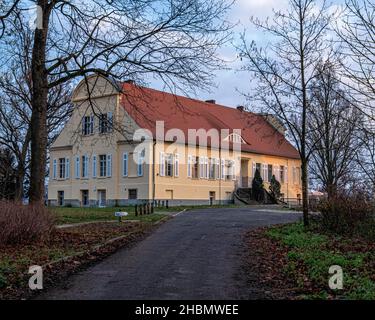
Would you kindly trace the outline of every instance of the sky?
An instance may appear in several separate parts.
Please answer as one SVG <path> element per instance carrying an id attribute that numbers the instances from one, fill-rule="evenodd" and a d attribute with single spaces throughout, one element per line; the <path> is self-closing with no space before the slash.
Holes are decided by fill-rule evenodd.
<path id="1" fill-rule="evenodd" d="M 246 100 L 241 93 L 246 92 L 250 86 L 249 74 L 238 71 L 242 63 L 238 57 L 235 48 L 240 33 L 246 30 L 246 37 L 248 42 L 254 40 L 259 44 L 265 44 L 268 40 L 264 34 L 254 29 L 248 19 L 252 16 L 264 19 L 272 15 L 272 9 L 280 10 L 287 8 L 288 0 L 237 0 L 230 12 L 228 19 L 234 23 L 238 23 L 234 30 L 234 37 L 233 42 L 220 50 L 220 55 L 229 61 L 228 66 L 232 70 L 224 70 L 216 73 L 216 77 L 215 81 L 217 85 L 211 89 L 211 92 L 202 91 L 198 90 L 195 98 L 202 100 L 214 99 L 217 103 L 233 107 L 240 105 L 246 105 Z M 327 3 L 333 6 L 340 6 L 344 4 L 344 0 L 333 0 Z"/>

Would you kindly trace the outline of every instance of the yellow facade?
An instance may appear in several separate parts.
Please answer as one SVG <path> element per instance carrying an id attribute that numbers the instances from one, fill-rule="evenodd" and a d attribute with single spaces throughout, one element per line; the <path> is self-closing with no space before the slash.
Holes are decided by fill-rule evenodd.
<path id="1" fill-rule="evenodd" d="M 91 77 L 89 84 L 92 88 L 89 102 L 87 98 L 87 83 L 81 83 L 74 92 L 73 101 L 76 107 L 71 118 L 50 149 L 50 172 L 48 190 L 49 205 L 93 206 L 98 205 L 121 205 L 132 204 L 147 200 L 169 200 L 170 205 L 224 203 L 232 202 L 235 189 L 239 187 L 251 187 L 251 181 L 256 168 L 260 169 L 268 189 L 268 170 L 272 164 L 272 171 L 281 183 L 283 196 L 287 198 L 299 198 L 301 193 L 300 172 L 300 160 L 273 156 L 220 150 L 175 143 L 166 143 L 154 140 L 134 143 L 132 135 L 139 128 L 135 121 L 129 117 L 119 103 L 120 95 L 116 87 L 105 79 Z M 98 133 L 98 121 L 93 121 L 93 132 L 83 135 L 82 126 L 83 117 L 101 114 L 113 113 L 113 129 L 106 133 Z M 138 158 L 134 161 L 134 154 L 140 154 L 144 151 L 142 164 L 138 164 Z M 197 159 L 197 165 L 193 159 Z"/>

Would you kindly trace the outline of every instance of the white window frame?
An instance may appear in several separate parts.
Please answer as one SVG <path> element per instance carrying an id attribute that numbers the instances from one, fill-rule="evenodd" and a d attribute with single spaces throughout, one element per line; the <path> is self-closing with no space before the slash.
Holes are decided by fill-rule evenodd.
<path id="1" fill-rule="evenodd" d="M 93 178 L 96 178 L 97 176 L 97 156 L 95 155 L 93 155 L 92 171 L 92 173 Z"/>
<path id="2" fill-rule="evenodd" d="M 179 175 L 179 154 L 175 154 L 174 156 L 175 160 L 174 158 L 175 163 L 174 168 L 174 173 L 175 177 L 178 177 Z"/>
<path id="3" fill-rule="evenodd" d="M 123 152 L 123 157 L 122 161 L 123 167 L 122 174 L 123 172 L 123 177 L 127 177 L 128 175 L 128 159 L 129 157 L 127 152 L 125 152 L 124 154 Z"/>
<path id="4" fill-rule="evenodd" d="M 57 177 L 57 159 L 53 159 L 53 163 L 52 174 L 53 179 L 56 179 Z"/>
<path id="5" fill-rule="evenodd" d="M 192 162 L 192 156 L 190 155 L 188 155 L 187 168 L 187 174 L 188 178 L 192 178 L 192 170 L 191 166 Z"/>
<path id="6" fill-rule="evenodd" d="M 107 172 L 106 176 L 109 177 L 113 176 L 112 175 L 112 156 L 111 154 L 107 154 Z"/>
<path id="7" fill-rule="evenodd" d="M 160 170 L 159 175 L 161 176 L 165 176 L 165 165 L 164 152 L 160 152 L 160 165 L 159 172 Z"/>

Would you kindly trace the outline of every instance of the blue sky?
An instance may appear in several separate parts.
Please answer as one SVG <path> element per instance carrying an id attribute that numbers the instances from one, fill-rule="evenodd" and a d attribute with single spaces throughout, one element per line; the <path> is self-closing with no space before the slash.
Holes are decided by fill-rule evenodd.
<path id="1" fill-rule="evenodd" d="M 242 62 L 237 58 L 237 54 L 234 46 L 238 40 L 238 36 L 245 28 L 247 32 L 247 39 L 249 42 L 253 40 L 260 44 L 266 42 L 271 39 L 265 38 L 264 34 L 253 29 L 248 19 L 252 16 L 261 18 L 265 18 L 272 15 L 272 8 L 279 10 L 287 8 L 288 0 L 237 0 L 230 13 L 229 20 L 233 22 L 239 22 L 234 32 L 234 43 L 228 45 L 220 50 L 220 54 L 228 61 L 232 61 L 228 65 L 232 70 L 224 70 L 216 73 L 216 80 L 217 86 L 211 89 L 210 93 L 202 91 L 198 91 L 196 98 L 203 100 L 211 99 L 215 99 L 218 103 L 229 106 L 246 105 L 245 98 L 237 91 L 246 92 L 250 84 L 249 79 L 249 75 L 241 72 L 235 71 L 240 68 Z M 334 0 L 327 3 L 334 6 L 339 6 L 344 4 L 344 0 Z"/>

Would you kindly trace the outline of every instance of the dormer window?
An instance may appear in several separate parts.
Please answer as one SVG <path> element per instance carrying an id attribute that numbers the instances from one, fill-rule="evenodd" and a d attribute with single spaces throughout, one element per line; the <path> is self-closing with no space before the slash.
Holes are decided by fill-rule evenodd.
<path id="1" fill-rule="evenodd" d="M 113 119 L 112 112 L 107 112 L 109 113 L 101 114 L 100 113 L 99 120 L 99 133 L 103 134 L 106 133 L 111 132 L 113 127 Z"/>
<path id="2" fill-rule="evenodd" d="M 224 141 L 228 141 L 232 143 L 237 143 L 246 144 L 246 143 L 242 137 L 239 134 L 233 133 L 229 135 L 224 139 Z"/>
<path id="3" fill-rule="evenodd" d="M 84 135 L 88 135 L 93 134 L 94 130 L 94 117 L 92 116 L 84 116 L 82 120 L 82 134 Z"/>

